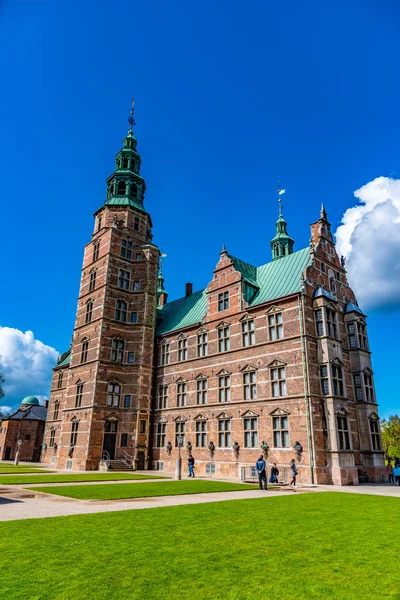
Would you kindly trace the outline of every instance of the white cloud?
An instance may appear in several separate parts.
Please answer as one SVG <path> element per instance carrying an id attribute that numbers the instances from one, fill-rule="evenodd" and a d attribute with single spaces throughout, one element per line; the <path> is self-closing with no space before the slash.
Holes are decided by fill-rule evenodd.
<path id="1" fill-rule="evenodd" d="M 9 413 L 10 412 L 12 408 L 11 406 L 3 405 L 4 406 L 0 406 L 0 413 L 5 414 Z"/>
<path id="2" fill-rule="evenodd" d="M 52 369 L 58 357 L 58 352 L 53 348 L 44 344 L 40 341 L 35 339 L 32 331 L 23 332 L 17 329 L 0 326 L 0 369 L 5 379 L 5 383 L 3 387 L 7 401 L 16 405 L 27 395 L 36 395 L 40 401 L 48 397 L 52 374 Z"/>
<path id="3" fill-rule="evenodd" d="M 337 252 L 347 257 L 346 266 L 348 273 L 349 282 L 355 292 L 361 308 L 386 308 L 400 305 L 400 180 L 396 180 L 386 177 L 378 177 L 354 192 L 355 197 L 359 199 L 360 203 L 346 211 L 343 216 L 342 221 L 336 232 Z"/>

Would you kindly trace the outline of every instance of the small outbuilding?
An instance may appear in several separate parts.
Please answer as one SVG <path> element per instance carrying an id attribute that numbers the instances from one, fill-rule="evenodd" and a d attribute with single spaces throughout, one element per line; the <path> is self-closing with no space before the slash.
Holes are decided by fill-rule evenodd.
<path id="1" fill-rule="evenodd" d="M 19 461 L 39 462 L 41 454 L 47 410 L 46 406 L 41 406 L 38 399 L 34 396 L 27 396 L 21 403 L 20 407 L 15 411 L 5 416 L 2 416 L 0 422 L 0 460 L 14 460 L 18 447 L 18 441 L 20 441 L 20 445 Z"/>

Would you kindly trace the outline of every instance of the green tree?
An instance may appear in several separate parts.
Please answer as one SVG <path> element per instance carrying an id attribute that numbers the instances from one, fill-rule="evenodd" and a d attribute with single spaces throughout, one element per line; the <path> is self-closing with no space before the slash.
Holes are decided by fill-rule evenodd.
<path id="1" fill-rule="evenodd" d="M 381 423 L 382 439 L 383 445 L 383 449 L 385 453 L 388 460 L 394 459 L 396 457 L 400 457 L 400 417 L 397 415 L 391 415 L 388 420 L 383 420 Z"/>

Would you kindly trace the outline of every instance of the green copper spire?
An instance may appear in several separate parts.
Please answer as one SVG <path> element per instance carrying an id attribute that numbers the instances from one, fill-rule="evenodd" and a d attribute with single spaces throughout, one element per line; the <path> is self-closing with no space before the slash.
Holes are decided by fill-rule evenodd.
<path id="1" fill-rule="evenodd" d="M 136 149 L 137 143 L 133 133 L 133 125 L 135 124 L 134 113 L 134 100 L 133 100 L 129 119 L 129 130 L 127 135 L 123 141 L 123 146 L 116 156 L 116 169 L 112 175 L 107 179 L 107 196 L 105 204 L 110 205 L 129 205 L 144 211 L 143 201 L 146 186 L 144 180 L 140 175 L 141 158 Z"/>
<path id="2" fill-rule="evenodd" d="M 159 262 L 158 282 L 157 289 L 157 301 L 158 307 L 160 307 L 164 306 L 167 301 L 168 294 L 167 293 L 164 286 L 164 280 L 162 272 L 162 259 L 167 256 L 165 255 L 167 254 L 161 254 Z"/>
<path id="3" fill-rule="evenodd" d="M 278 182 L 278 197 L 279 215 L 276 224 L 276 233 L 270 243 L 272 251 L 272 261 L 290 255 L 293 251 L 294 241 L 288 234 L 286 229 L 287 223 L 284 218 L 282 212 L 282 197 L 285 191 L 280 188 L 280 184 Z"/>

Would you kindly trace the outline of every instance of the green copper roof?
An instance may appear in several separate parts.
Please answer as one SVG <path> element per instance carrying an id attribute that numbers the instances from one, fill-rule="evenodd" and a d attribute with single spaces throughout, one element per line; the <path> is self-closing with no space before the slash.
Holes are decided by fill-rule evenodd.
<path id="1" fill-rule="evenodd" d="M 61 355 L 61 356 L 58 363 L 56 365 L 57 368 L 60 367 L 69 365 L 71 357 L 71 351 L 69 350 Z"/>
<path id="2" fill-rule="evenodd" d="M 34 396 L 30 396 L 26 397 L 22 400 L 21 405 L 32 405 L 39 406 L 39 400 Z"/>
<path id="3" fill-rule="evenodd" d="M 112 197 L 105 201 L 105 205 L 111 205 L 126 206 L 128 205 L 138 209 L 139 210 L 143 212 L 146 212 L 142 204 L 139 203 L 134 200 L 127 197 Z"/>
<path id="4" fill-rule="evenodd" d="M 257 268 L 234 257 L 230 256 L 236 269 L 242 274 L 243 278 L 256 288 L 256 292 L 249 300 L 249 307 L 254 306 L 295 293 L 299 292 L 301 288 L 301 276 L 305 268 L 312 263 L 309 248 L 304 249 L 261 266 Z M 187 297 L 182 298 L 167 304 L 159 310 L 159 323 L 155 334 L 162 335 L 201 322 L 206 312 L 207 302 L 207 290 L 203 289 Z"/>

